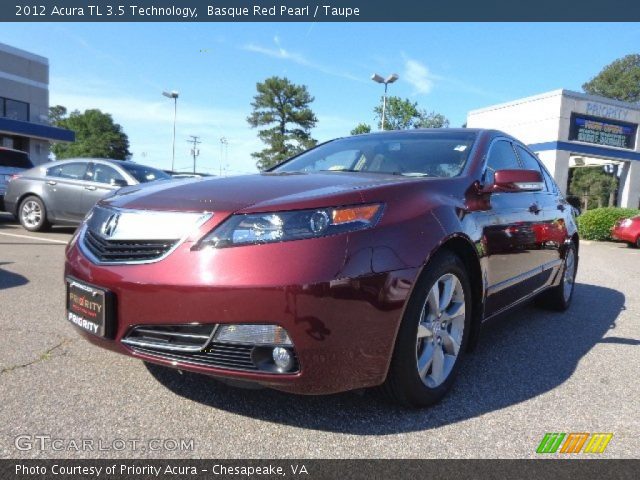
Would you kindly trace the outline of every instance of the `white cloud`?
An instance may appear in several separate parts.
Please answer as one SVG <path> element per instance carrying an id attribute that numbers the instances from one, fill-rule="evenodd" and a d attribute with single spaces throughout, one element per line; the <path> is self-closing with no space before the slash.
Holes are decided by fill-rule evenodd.
<path id="1" fill-rule="evenodd" d="M 416 93 L 427 94 L 431 92 L 436 77 L 432 75 L 426 65 L 414 59 L 406 58 L 405 63 L 404 79 L 414 88 Z"/>
<path id="2" fill-rule="evenodd" d="M 244 45 L 241 49 L 252 52 L 257 53 L 270 57 L 292 62 L 298 65 L 306 67 L 320 72 L 329 75 L 360 82 L 365 82 L 366 78 L 361 78 L 348 72 L 335 69 L 315 62 L 309 59 L 300 53 L 292 52 L 284 48 L 281 43 L 281 39 L 276 35 L 274 39 L 275 48 L 251 43 Z"/>

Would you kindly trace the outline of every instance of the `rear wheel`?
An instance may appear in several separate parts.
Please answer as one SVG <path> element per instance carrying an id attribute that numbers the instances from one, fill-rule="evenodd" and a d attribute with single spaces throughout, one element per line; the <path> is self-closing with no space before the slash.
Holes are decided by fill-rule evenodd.
<path id="1" fill-rule="evenodd" d="M 391 364 L 384 388 L 394 401 L 406 406 L 421 407 L 432 405 L 441 400 L 453 384 L 470 332 L 471 306 L 471 293 L 467 273 L 459 257 L 449 252 L 442 252 L 433 258 L 417 284 L 402 321 L 398 334 Z"/>
<path id="2" fill-rule="evenodd" d="M 18 217 L 21 224 L 26 230 L 33 231 L 40 231 L 45 230 L 50 227 L 50 223 L 47 221 L 46 212 L 46 208 L 43 202 L 39 197 L 33 196 L 29 196 L 21 202 L 18 212 Z"/>
<path id="3" fill-rule="evenodd" d="M 577 255 L 575 246 L 572 242 L 567 248 L 565 254 L 565 259 L 562 272 L 562 276 L 560 284 L 544 292 L 541 297 L 542 305 L 553 310 L 562 311 L 567 310 L 571 303 L 575 285 L 575 278 L 577 271 Z"/>

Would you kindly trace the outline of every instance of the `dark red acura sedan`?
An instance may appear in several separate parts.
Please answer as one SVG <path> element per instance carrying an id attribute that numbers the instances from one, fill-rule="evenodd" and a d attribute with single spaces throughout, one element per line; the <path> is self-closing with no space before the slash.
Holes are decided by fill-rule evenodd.
<path id="1" fill-rule="evenodd" d="M 333 140 L 301 154 L 264 173 L 255 175 L 127 187 L 96 205 L 67 247 L 65 272 L 68 317 L 92 343 L 157 364 L 304 394 L 323 394 L 380 385 L 400 404 L 425 407 L 439 400 L 452 385 L 463 354 L 476 342 L 482 322 L 539 294 L 548 306 L 564 311 L 571 302 L 578 259 L 579 242 L 573 212 L 544 166 L 523 144 L 501 132 L 469 129 L 442 129 L 376 133 Z"/>

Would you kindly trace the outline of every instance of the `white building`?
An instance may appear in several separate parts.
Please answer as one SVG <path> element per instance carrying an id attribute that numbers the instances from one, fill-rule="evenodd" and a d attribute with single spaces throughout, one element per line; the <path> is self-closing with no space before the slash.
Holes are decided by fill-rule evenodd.
<path id="1" fill-rule="evenodd" d="M 628 103 L 566 90 L 558 90 L 472 111 L 468 115 L 467 124 L 468 128 L 494 128 L 512 135 L 528 145 L 539 156 L 565 194 L 570 167 L 605 165 L 616 165 L 620 181 L 617 202 L 619 206 L 638 208 L 640 204 L 640 144 L 637 133 L 640 122 L 640 105 Z"/>

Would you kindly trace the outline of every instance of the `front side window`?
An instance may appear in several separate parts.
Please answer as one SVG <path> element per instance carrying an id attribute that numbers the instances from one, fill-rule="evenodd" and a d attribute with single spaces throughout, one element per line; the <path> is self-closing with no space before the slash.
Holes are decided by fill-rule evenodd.
<path id="1" fill-rule="evenodd" d="M 295 172 L 353 172 L 433 177 L 452 177 L 460 174 L 466 163 L 477 136 L 476 132 L 449 132 L 445 129 L 435 132 L 413 132 L 386 134 L 377 134 L 344 138 L 329 142 L 300 155 L 271 170 L 276 173 Z"/>
<path id="2" fill-rule="evenodd" d="M 516 145 L 516 149 L 519 157 L 523 165 L 523 168 L 527 170 L 534 170 L 540 172 L 541 176 L 544 178 L 543 170 L 538 159 L 533 155 L 519 145 Z M 551 185 L 545 181 L 548 190 L 551 190 Z"/>
<path id="3" fill-rule="evenodd" d="M 511 143 L 505 140 L 499 140 L 492 145 L 489 152 L 485 174 L 485 184 L 490 185 L 494 183 L 495 172 L 499 170 L 510 169 L 521 169 L 519 162 Z"/>
<path id="4" fill-rule="evenodd" d="M 85 176 L 87 165 L 86 163 L 71 163 L 67 164 L 50 167 L 47 171 L 47 176 L 77 180 L 83 180 Z"/>

